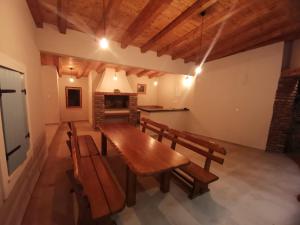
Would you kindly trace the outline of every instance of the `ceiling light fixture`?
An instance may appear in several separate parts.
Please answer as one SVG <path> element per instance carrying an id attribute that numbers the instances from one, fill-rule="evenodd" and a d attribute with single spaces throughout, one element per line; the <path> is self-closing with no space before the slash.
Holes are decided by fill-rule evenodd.
<path id="1" fill-rule="evenodd" d="M 105 37 L 106 35 L 106 25 L 105 10 L 105 0 L 101 1 L 103 2 L 102 16 L 103 30 L 103 37 L 98 40 L 98 45 L 99 43 L 100 48 L 105 49 L 107 49 L 109 46 L 109 42 L 107 38 Z"/>
<path id="2" fill-rule="evenodd" d="M 203 31 L 204 21 L 205 11 L 204 11 L 200 13 L 202 21 L 201 19 L 201 32 L 200 41 L 199 56 L 199 60 L 198 58 L 197 62 L 200 61 L 202 46 L 203 36 Z M 201 74 L 203 70 L 202 66 L 203 64 L 204 63 L 200 62 L 200 65 L 195 68 L 195 75 L 197 76 Z"/>

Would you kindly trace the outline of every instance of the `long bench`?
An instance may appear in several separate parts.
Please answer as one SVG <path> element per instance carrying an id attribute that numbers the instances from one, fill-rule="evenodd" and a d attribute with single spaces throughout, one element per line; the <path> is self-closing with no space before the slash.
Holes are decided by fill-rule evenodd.
<path id="1" fill-rule="evenodd" d="M 193 162 L 174 171 L 176 175 L 192 186 L 189 196 L 192 199 L 199 195 L 209 191 L 208 186 L 211 183 L 219 179 L 219 177 L 214 174 L 210 171 L 211 162 L 214 161 L 220 164 L 224 164 L 224 159 L 220 157 L 215 154 L 216 153 L 224 155 L 226 154 L 226 150 L 222 147 L 216 144 L 193 136 L 184 132 L 180 132 L 173 129 L 169 129 L 169 134 L 171 134 L 166 137 L 171 139 L 171 148 L 175 150 L 176 149 L 176 145 L 180 145 L 204 157 L 205 161 L 203 167 Z"/>
<path id="2" fill-rule="evenodd" d="M 155 122 L 147 118 L 142 117 L 141 120 L 142 132 L 146 133 L 146 129 L 147 129 L 157 134 L 158 135 L 157 140 L 160 142 L 162 142 L 163 136 L 164 136 L 166 131 L 169 129 L 168 126 L 165 125 L 160 123 Z"/>
<path id="3" fill-rule="evenodd" d="M 211 183 L 219 179 L 219 177 L 214 174 L 210 171 L 211 162 L 214 161 L 220 164 L 224 164 L 224 159 L 214 154 L 226 155 L 226 150 L 215 143 L 210 142 L 193 136 L 186 132 L 182 132 L 172 129 L 165 125 L 151 120 L 150 119 L 142 118 L 141 121 L 142 131 L 144 132 L 148 129 L 159 135 L 158 136 L 158 139 L 161 143 L 163 138 L 169 139 L 171 142 L 171 148 L 175 150 L 176 149 L 176 145 L 180 145 L 187 149 L 191 150 L 204 157 L 205 161 L 203 167 L 193 162 L 187 165 L 173 171 L 176 176 L 191 188 L 189 195 L 191 199 L 205 192 L 209 191 L 208 186 Z"/>
<path id="4" fill-rule="evenodd" d="M 80 207 L 81 209 L 85 209 L 85 212 L 81 212 L 78 223 L 79 224 L 96 223 L 106 224 L 111 223 L 110 216 L 119 212 L 125 207 L 125 198 L 124 194 L 121 190 L 119 185 L 109 168 L 100 155 L 94 142 L 92 137 L 88 135 L 77 136 L 77 131 L 75 125 L 71 122 L 72 142 L 72 155 L 74 166 L 74 176 L 78 181 L 82 187 L 83 191 L 82 195 L 86 197 L 88 201 L 88 207 Z"/>

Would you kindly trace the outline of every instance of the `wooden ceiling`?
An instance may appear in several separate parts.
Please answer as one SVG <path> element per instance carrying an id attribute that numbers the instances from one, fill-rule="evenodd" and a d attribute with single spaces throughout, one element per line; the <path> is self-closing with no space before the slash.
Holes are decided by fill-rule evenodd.
<path id="1" fill-rule="evenodd" d="M 165 55 L 171 55 L 173 59 L 181 58 L 188 62 L 197 62 L 201 61 L 211 45 L 219 30 L 220 33 L 216 43 L 208 56 L 207 61 L 223 57 L 239 52 L 284 40 L 292 40 L 300 37 L 300 0 L 294 0 L 105 0 L 105 16 L 103 21 L 103 0 L 27 0 L 28 4 L 37 27 L 43 27 L 44 23 L 55 24 L 61 33 L 66 33 L 68 28 L 100 36 L 104 34 L 104 26 L 106 35 L 109 39 L 119 42 L 123 49 L 130 45 L 140 47 L 142 52 L 150 50 L 156 51 L 158 56 Z M 206 11 L 202 21 L 201 12 Z"/>
<path id="2" fill-rule="evenodd" d="M 118 71 L 120 70 L 124 70 L 127 76 L 130 75 L 135 75 L 139 77 L 143 76 L 147 76 L 150 78 L 159 77 L 168 73 L 152 70 L 127 66 L 125 66 L 97 61 L 89 60 L 68 56 L 63 56 L 57 55 L 50 53 L 41 52 L 41 65 L 52 65 L 56 67 L 58 72 L 59 76 L 65 75 L 72 76 L 76 76 L 76 78 L 87 77 L 90 71 L 94 70 L 99 73 L 103 73 L 106 68 L 114 68 Z"/>

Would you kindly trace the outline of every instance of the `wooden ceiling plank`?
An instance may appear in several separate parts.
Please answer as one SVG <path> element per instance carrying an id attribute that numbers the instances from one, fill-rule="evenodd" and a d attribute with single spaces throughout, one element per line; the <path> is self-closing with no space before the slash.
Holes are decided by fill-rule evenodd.
<path id="1" fill-rule="evenodd" d="M 99 26 L 96 32 L 96 34 L 99 38 L 100 37 L 105 35 L 105 28 L 107 31 L 107 29 L 111 23 L 111 21 L 116 12 L 119 8 L 122 2 L 122 0 L 109 0 L 108 3 L 107 7 L 104 10 L 104 15 L 105 19 L 103 20 L 102 16 L 103 14 L 101 12 L 101 21 Z M 103 0 L 102 0 L 100 1 L 105 1 Z M 105 21 L 105 25 L 104 23 Z"/>
<path id="2" fill-rule="evenodd" d="M 219 51 L 213 54 L 208 57 L 207 61 L 209 61 L 224 57 L 235 54 L 239 52 L 241 52 L 268 45 L 281 41 L 295 40 L 296 39 L 300 38 L 300 24 L 297 26 L 299 27 L 289 31 L 289 27 L 285 26 L 285 28 L 281 27 L 271 32 L 270 30 L 265 32 L 260 36 L 252 41 L 251 41 L 250 37 L 248 42 L 246 41 L 244 45 L 237 45 L 236 47 L 223 50 L 224 51 Z"/>
<path id="3" fill-rule="evenodd" d="M 63 34 L 66 34 L 67 26 L 67 22 L 66 18 L 67 14 L 66 12 L 67 8 L 68 0 L 57 0 L 57 24 L 59 32 Z"/>
<path id="4" fill-rule="evenodd" d="M 121 48 L 125 48 L 140 34 L 158 17 L 158 15 L 166 9 L 172 1 L 173 0 L 163 0 L 165 1 L 157 0 L 152 0 L 147 3 L 147 4 L 131 24 L 123 35 L 122 39 L 121 40 Z"/>
<path id="5" fill-rule="evenodd" d="M 43 18 L 41 12 L 40 5 L 38 0 L 26 0 L 28 5 L 34 21 L 36 26 L 39 28 L 43 28 Z"/>
<path id="6" fill-rule="evenodd" d="M 277 20 L 274 20 L 274 14 L 267 14 L 258 19 L 259 20 L 254 19 L 249 23 L 239 29 L 237 29 L 233 32 L 231 32 L 227 35 L 225 35 L 218 40 L 211 54 L 214 54 L 215 51 L 220 51 L 224 49 L 228 49 L 232 48 L 233 44 L 237 45 L 251 42 L 251 40 L 255 40 L 255 38 L 261 36 L 263 33 L 267 35 L 275 29 L 279 27 L 283 27 L 281 26 L 287 23 L 286 22 L 283 17 L 277 17 Z M 194 49 L 190 51 L 179 52 L 172 57 L 174 58 L 183 57 L 186 63 L 187 62 L 193 61 L 198 57 L 202 58 L 207 51 L 208 47 L 203 47 L 201 53 L 199 47 Z M 263 28 L 260 25 L 263 20 Z"/>
<path id="7" fill-rule="evenodd" d="M 221 12 L 217 14 L 215 19 L 211 20 L 213 22 L 211 22 L 207 24 L 203 27 L 203 32 L 205 32 L 209 30 L 214 28 L 232 17 L 233 17 L 242 11 L 250 6 L 250 4 L 261 1 L 262 0 L 251 0 L 253 1 L 249 1 L 245 4 L 237 4 L 237 5 L 232 11 L 224 10 Z M 199 27 L 196 27 L 196 28 L 185 34 L 169 44 L 166 45 L 161 48 L 156 52 L 159 57 L 167 53 L 182 43 L 192 39 L 196 36 L 195 35 L 199 33 Z M 238 0 L 235 0 L 237 1 L 232 4 L 238 3 Z"/>
<path id="8" fill-rule="evenodd" d="M 232 41 L 237 39 L 241 35 L 249 33 L 251 30 L 256 29 L 260 26 L 262 22 L 265 23 L 269 22 L 274 20 L 274 14 L 269 14 L 271 13 L 264 12 L 262 15 L 258 16 L 255 13 L 252 17 L 248 17 L 246 22 L 239 28 L 237 28 L 233 31 L 228 33 L 227 35 L 223 34 L 218 41 L 216 45 L 223 45 L 223 43 L 232 43 Z M 206 51 L 209 47 L 204 45 L 202 46 L 197 45 L 197 41 L 199 44 L 199 42 L 198 38 L 190 45 L 197 46 L 191 50 L 185 46 L 184 46 L 176 51 L 172 54 L 172 59 L 183 58 L 192 58 L 196 57 L 193 55 L 201 55 L 201 53 L 199 53 L 201 47 L 203 50 L 201 51 Z M 212 43 L 208 40 L 208 44 Z M 217 48 L 217 46 L 214 47 Z M 189 51 L 186 50 L 189 49 Z"/>
<path id="9" fill-rule="evenodd" d="M 193 16 L 194 14 L 202 12 L 217 2 L 219 0 L 197 0 L 196 2 L 189 7 L 164 28 L 141 47 L 141 52 L 145 52 L 147 51 L 161 39 L 176 28 L 177 26 L 181 24 L 187 19 Z"/>

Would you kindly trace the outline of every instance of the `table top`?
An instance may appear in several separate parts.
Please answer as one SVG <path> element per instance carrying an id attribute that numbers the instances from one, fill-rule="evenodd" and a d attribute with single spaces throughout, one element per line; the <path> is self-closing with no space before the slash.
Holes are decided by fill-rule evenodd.
<path id="1" fill-rule="evenodd" d="M 153 138 L 137 129 L 136 127 L 127 123 L 110 123 L 99 126 L 99 129 L 115 147 L 127 164 L 131 171 L 137 175 L 144 176 L 156 174 L 188 164 L 190 162 L 188 158 L 177 152 L 173 150 L 168 146 L 164 144 L 159 142 Z"/>

